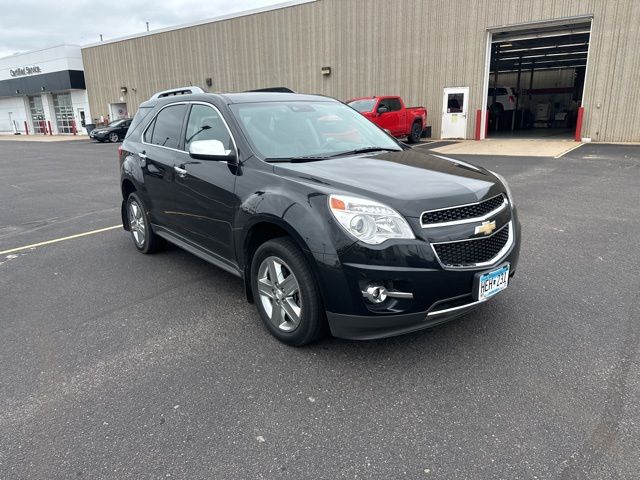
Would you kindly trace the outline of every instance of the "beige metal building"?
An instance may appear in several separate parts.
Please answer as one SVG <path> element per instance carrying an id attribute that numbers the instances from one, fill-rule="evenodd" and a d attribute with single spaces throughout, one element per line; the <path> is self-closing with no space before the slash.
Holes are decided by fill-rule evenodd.
<path id="1" fill-rule="evenodd" d="M 579 106 L 583 106 L 584 121 L 580 135 L 596 141 L 640 142 L 640 110 L 631 102 L 632 94 L 640 91 L 640 2 L 633 0 L 304 0 L 284 3 L 273 7 L 85 46 L 82 52 L 91 111 L 94 117 L 133 115 L 139 104 L 159 90 L 193 84 L 210 91 L 235 91 L 283 85 L 299 92 L 324 94 L 343 100 L 361 96 L 398 94 L 409 104 L 426 106 L 434 138 L 472 138 L 486 135 L 574 135 Z M 518 95 L 500 101 L 503 86 L 512 87 Z"/>

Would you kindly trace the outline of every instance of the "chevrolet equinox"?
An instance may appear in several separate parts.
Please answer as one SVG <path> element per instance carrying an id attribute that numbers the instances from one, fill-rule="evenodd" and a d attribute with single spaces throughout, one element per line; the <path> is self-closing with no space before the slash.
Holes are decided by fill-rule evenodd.
<path id="1" fill-rule="evenodd" d="M 372 339 L 415 331 L 453 319 L 505 289 L 516 270 L 520 240 L 520 226 L 510 189 L 502 176 L 477 166 L 406 146 L 341 102 L 326 97 L 288 93 L 257 93 L 156 95 L 141 105 L 119 151 L 123 203 L 121 212 L 124 229 L 130 231 L 134 246 L 142 253 L 154 253 L 168 241 L 242 279 L 248 301 L 254 303 L 265 326 L 278 340 L 298 347 L 329 333 L 346 339 Z"/>

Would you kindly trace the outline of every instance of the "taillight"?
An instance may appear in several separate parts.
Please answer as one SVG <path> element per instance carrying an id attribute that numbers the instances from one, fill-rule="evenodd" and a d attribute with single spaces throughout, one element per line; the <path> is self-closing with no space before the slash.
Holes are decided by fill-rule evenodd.
<path id="1" fill-rule="evenodd" d="M 509 95 L 509 97 L 508 97 L 510 102 L 513 103 L 515 103 L 515 97 L 513 95 Z"/>
<path id="2" fill-rule="evenodd" d="M 118 158 L 120 162 L 122 162 L 122 158 L 123 152 L 122 145 L 118 146 Z"/>

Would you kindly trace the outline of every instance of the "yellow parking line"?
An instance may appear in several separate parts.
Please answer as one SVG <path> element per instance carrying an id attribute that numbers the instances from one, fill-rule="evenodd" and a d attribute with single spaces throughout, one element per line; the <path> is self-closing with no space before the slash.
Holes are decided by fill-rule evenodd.
<path id="1" fill-rule="evenodd" d="M 95 230 L 60 238 L 50 240 L 29 245 L 13 248 L 8 250 L 0 251 L 0 255 L 8 254 L 20 251 L 42 246 L 56 243 L 77 238 L 113 230 L 118 228 L 122 228 L 122 224 Z"/>

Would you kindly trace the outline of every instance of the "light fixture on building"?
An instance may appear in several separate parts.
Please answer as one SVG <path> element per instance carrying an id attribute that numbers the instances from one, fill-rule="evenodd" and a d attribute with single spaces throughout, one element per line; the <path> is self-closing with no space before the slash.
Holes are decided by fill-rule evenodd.
<path id="1" fill-rule="evenodd" d="M 207 79 L 206 77 L 205 83 L 206 81 L 206 86 L 208 87 L 212 87 L 212 79 L 213 78 L 209 77 Z"/>
<path id="2" fill-rule="evenodd" d="M 21 92 L 17 89 L 15 91 L 16 96 L 17 95 Z"/>
<path id="3" fill-rule="evenodd" d="M 332 71 L 331 67 L 330 66 L 326 66 L 321 68 L 321 73 L 323 76 L 327 76 L 331 75 Z"/>
<path id="4" fill-rule="evenodd" d="M 45 91 L 46 89 L 46 87 L 45 86 L 41 86 L 41 91 Z"/>
<path id="5" fill-rule="evenodd" d="M 126 86 L 122 86 L 121 88 L 120 86 L 120 90 L 122 94 L 126 94 L 128 90 Z"/>

